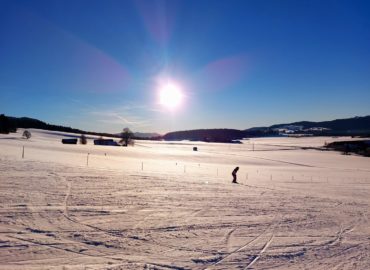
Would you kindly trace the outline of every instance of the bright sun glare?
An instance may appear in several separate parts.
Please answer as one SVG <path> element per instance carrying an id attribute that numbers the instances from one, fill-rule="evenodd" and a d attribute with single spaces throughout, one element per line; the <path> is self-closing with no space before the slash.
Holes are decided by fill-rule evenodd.
<path id="1" fill-rule="evenodd" d="M 173 109 L 177 107 L 181 104 L 183 97 L 183 95 L 180 88 L 177 86 L 173 84 L 167 83 L 160 88 L 160 104 L 170 109 Z"/>

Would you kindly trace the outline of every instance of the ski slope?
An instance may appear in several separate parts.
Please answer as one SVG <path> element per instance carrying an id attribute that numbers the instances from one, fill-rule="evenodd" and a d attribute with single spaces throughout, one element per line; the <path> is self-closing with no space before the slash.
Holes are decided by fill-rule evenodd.
<path id="1" fill-rule="evenodd" d="M 370 269 L 370 158 L 342 155 L 337 152 L 304 149 L 304 147 L 321 147 L 326 142 L 352 138 L 262 138 L 247 140 L 238 145 L 191 142 L 163 142 L 137 141 L 135 147 L 94 146 L 90 137 L 87 145 L 62 145 L 60 139 L 73 134 L 30 129 L 32 136 L 30 140 L 21 139 L 22 129 L 15 134 L 0 135 L 0 269 L 235 269 Z M 238 173 L 239 185 L 231 184 L 231 171 L 237 166 L 241 167 Z M 199 147 L 197 152 L 192 150 L 193 146 Z"/>

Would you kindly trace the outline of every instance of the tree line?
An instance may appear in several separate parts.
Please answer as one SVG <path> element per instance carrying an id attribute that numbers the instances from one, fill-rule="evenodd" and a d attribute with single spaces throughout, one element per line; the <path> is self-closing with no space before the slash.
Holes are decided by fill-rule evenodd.
<path id="1" fill-rule="evenodd" d="M 101 136 L 119 137 L 121 136 L 108 133 L 102 133 L 86 131 L 69 127 L 62 126 L 58 125 L 54 125 L 46 123 L 37 119 L 30 118 L 26 117 L 16 118 L 18 117 L 12 117 L 1 114 L 0 117 L 0 133 L 7 134 L 17 131 L 17 128 L 26 128 L 24 129 L 30 128 L 41 129 L 53 131 L 58 131 L 72 133 L 81 134 L 85 134 Z"/>

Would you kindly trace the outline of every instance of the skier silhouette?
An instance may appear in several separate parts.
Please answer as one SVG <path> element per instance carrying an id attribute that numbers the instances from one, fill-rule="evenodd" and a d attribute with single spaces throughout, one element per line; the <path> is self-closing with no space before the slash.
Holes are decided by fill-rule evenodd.
<path id="1" fill-rule="evenodd" d="M 238 183 L 237 180 L 237 173 L 239 169 L 239 167 L 236 167 L 232 172 L 233 179 L 232 183 Z"/>

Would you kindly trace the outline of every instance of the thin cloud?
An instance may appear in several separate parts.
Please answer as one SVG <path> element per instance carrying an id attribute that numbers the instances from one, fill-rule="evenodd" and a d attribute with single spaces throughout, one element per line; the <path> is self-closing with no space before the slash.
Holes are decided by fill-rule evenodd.
<path id="1" fill-rule="evenodd" d="M 139 115 L 146 111 L 143 111 L 148 109 L 143 106 L 139 105 L 128 104 L 118 108 L 119 109 L 99 110 L 94 110 L 87 112 L 91 115 L 97 116 L 97 121 L 103 123 L 119 125 L 127 125 L 133 128 L 146 127 L 151 126 L 151 121 L 148 119 Z"/>
<path id="2" fill-rule="evenodd" d="M 146 106 L 130 101 L 126 102 L 121 105 L 115 105 L 114 107 L 108 106 L 104 108 L 93 106 L 82 101 L 74 98 L 70 98 L 70 101 L 79 105 L 81 113 L 89 118 L 92 123 L 96 123 L 97 126 L 105 127 L 111 130 L 114 129 L 121 130 L 124 126 L 134 129 L 152 127 L 155 121 L 153 120 L 154 114 L 160 112 L 157 108 Z"/>

